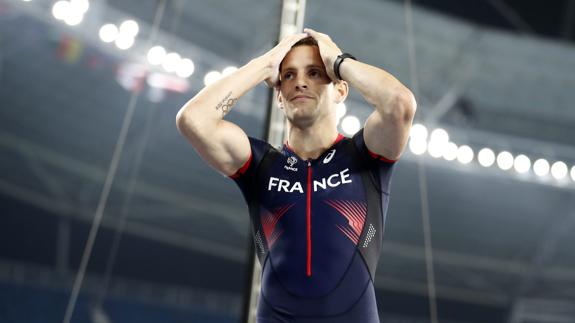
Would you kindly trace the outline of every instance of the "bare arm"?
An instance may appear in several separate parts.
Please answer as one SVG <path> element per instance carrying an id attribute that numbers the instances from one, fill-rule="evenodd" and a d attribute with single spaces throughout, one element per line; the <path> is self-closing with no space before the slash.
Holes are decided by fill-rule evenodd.
<path id="1" fill-rule="evenodd" d="M 251 153 L 248 138 L 244 131 L 236 125 L 223 119 L 240 97 L 264 80 L 270 84 L 274 84 L 279 64 L 294 43 L 308 35 L 304 34 L 298 34 L 287 37 L 267 53 L 251 61 L 233 73 L 204 88 L 181 108 L 177 114 L 176 121 L 177 128 L 189 141 L 204 160 L 214 168 L 225 175 L 233 175 L 249 158 Z"/>
<path id="2" fill-rule="evenodd" d="M 395 160 L 399 158 L 405 147 L 409 137 L 409 133 L 416 109 L 416 102 L 412 92 L 394 77 L 382 69 L 351 59 L 345 59 L 338 70 L 342 78 L 358 91 L 375 110 L 367 119 L 364 129 L 364 137 L 365 143 L 369 150 L 388 159 Z M 328 73 L 332 80 L 336 79 L 333 69 L 333 64 L 337 56 L 342 53 L 329 36 L 306 28 L 305 31 L 317 40 L 320 48 L 320 52 Z"/>
<path id="3" fill-rule="evenodd" d="M 382 69 L 355 60 L 347 59 L 340 65 L 340 76 L 349 83 L 361 93 L 368 103 L 374 107 L 375 111 L 371 113 L 366 122 L 364 129 L 364 137 L 365 143 L 369 150 L 388 159 L 397 160 L 405 148 L 416 109 L 416 102 L 412 93 L 394 77 Z"/>

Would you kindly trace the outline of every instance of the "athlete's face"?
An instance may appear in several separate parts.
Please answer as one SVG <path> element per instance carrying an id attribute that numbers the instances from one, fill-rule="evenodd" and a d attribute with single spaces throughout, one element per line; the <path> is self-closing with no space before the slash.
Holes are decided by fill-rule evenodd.
<path id="1" fill-rule="evenodd" d="M 305 127 L 309 126 L 321 118 L 335 118 L 335 108 L 338 102 L 342 101 L 347 93 L 347 86 L 344 93 L 340 90 L 341 84 L 335 85 L 328 76 L 323 63 L 317 46 L 302 45 L 294 47 L 287 54 L 281 64 L 280 77 L 280 86 L 278 96 L 278 100 L 280 105 L 285 112 L 287 118 L 293 125 Z"/>

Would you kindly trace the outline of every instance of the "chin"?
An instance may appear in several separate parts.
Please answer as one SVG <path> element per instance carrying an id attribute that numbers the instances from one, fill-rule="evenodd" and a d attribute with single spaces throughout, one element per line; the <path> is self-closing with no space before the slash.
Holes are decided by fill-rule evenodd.
<path id="1" fill-rule="evenodd" d="M 311 126 L 316 122 L 317 118 L 318 117 L 314 114 L 306 113 L 295 113 L 286 117 L 291 124 L 299 128 L 306 128 Z"/>

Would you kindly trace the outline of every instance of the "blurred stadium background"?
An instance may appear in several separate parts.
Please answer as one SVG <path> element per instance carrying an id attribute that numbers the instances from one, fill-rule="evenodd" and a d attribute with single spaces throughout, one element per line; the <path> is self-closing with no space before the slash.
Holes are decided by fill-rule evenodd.
<path id="1" fill-rule="evenodd" d="M 250 235 L 247 209 L 235 184 L 206 166 L 175 128 L 175 116 L 180 107 L 206 84 L 270 49 L 277 41 L 282 10 L 294 9 L 280 1 L 232 0 L 199 1 L 171 0 L 0 0 L 0 322 L 62 322 L 106 180 L 127 111 L 133 112 L 106 206 L 73 316 L 72 322 L 114 323 L 119 322 L 241 322 L 247 286 Z M 547 323 L 575 321 L 575 0 L 552 1 L 358 0 L 307 0 L 304 25 L 329 34 L 340 47 L 361 60 L 386 69 L 414 91 L 419 104 L 411 141 L 395 171 L 383 249 L 375 281 L 381 322 L 431 322 L 428 260 L 432 261 L 438 321 L 454 323 L 474 322 Z M 263 84 L 241 99 L 228 118 L 240 125 L 250 136 L 263 137 L 269 92 Z M 340 132 L 353 135 L 371 110 L 354 90 L 340 109 Z M 430 224 L 422 223 L 422 212 L 429 212 Z M 424 240 L 424 229 L 429 229 L 431 245 Z M 427 199 L 422 198 L 420 187 L 427 189 Z"/>

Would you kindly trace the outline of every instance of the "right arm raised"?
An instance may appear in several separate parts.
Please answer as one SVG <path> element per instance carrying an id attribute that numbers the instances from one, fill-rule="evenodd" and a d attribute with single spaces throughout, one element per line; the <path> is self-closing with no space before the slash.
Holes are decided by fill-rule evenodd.
<path id="1" fill-rule="evenodd" d="M 177 114 L 176 121 L 177 128 L 189 141 L 203 159 L 215 169 L 227 176 L 234 174 L 249 158 L 251 153 L 248 137 L 242 129 L 233 123 L 223 119 L 240 97 L 264 80 L 269 84 L 273 84 L 277 78 L 278 64 L 297 41 L 307 36 L 306 34 L 298 34 L 287 37 L 267 53 L 251 61 L 233 73 L 204 88 L 181 108 Z"/>

